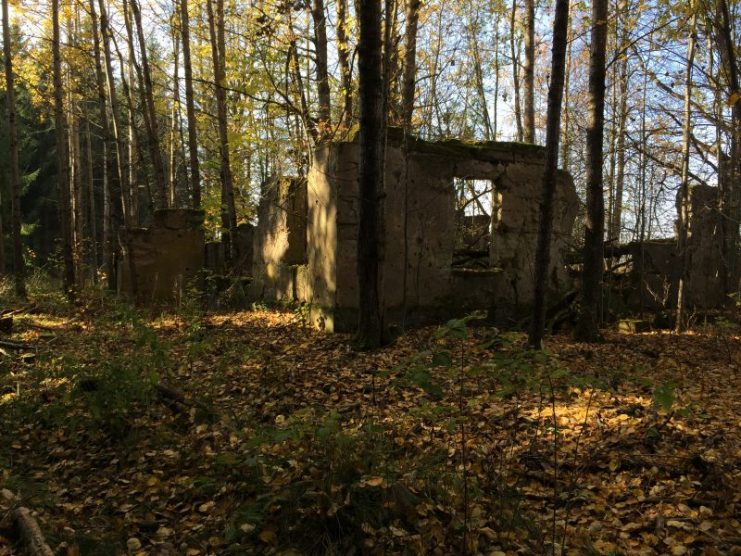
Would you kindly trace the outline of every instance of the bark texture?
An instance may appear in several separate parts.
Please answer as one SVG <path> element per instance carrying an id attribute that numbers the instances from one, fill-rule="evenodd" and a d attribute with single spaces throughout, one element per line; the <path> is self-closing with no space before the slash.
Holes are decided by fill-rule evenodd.
<path id="1" fill-rule="evenodd" d="M 360 87 L 360 144 L 361 154 L 359 184 L 358 277 L 360 293 L 358 329 L 356 335 L 356 346 L 367 349 L 378 347 L 383 342 L 383 319 L 379 299 L 378 283 L 379 277 L 379 195 L 382 190 L 384 108 L 381 17 L 379 0 L 359 0 L 360 41 L 358 46 Z"/>
<path id="2" fill-rule="evenodd" d="M 565 73 L 569 10 L 569 0 L 556 0 L 553 34 L 551 81 L 549 89 L 546 134 L 546 150 L 543 180 L 543 189 L 540 207 L 540 213 L 535 260 L 535 269 L 533 311 L 528 341 L 531 346 L 540 349 L 542 345 L 545 322 L 546 303 L 545 296 L 547 288 L 554 201 L 556 185 L 556 177 L 559 149 L 561 114 Z"/>

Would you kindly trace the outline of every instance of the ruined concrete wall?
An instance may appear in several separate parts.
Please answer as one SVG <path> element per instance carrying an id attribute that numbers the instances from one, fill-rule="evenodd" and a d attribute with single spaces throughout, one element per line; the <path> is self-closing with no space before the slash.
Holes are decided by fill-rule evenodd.
<path id="1" fill-rule="evenodd" d="M 385 189 L 382 199 L 383 242 L 381 257 L 381 296 L 390 320 L 408 317 L 454 313 L 475 308 L 486 309 L 498 303 L 508 310 L 532 300 L 533 264 L 543 163 L 543 148 L 510 144 L 468 145 L 456 142 L 430 143 L 414 140 L 409 143 L 391 141 L 387 147 Z M 359 293 L 357 282 L 358 176 L 360 152 L 357 142 L 329 144 L 317 150 L 308 181 L 307 265 L 308 285 L 301 300 L 311 303 L 326 327 L 340 329 L 354 326 Z M 455 177 L 492 180 L 497 190 L 496 224 L 490 258 L 500 270 L 475 273 L 454 270 L 453 263 L 457 227 L 453 183 Z M 563 286 L 564 274 L 561 269 L 560 255 L 571 232 L 578 202 L 570 176 L 559 173 L 551 278 L 553 289 Z"/>
<path id="2" fill-rule="evenodd" d="M 251 293 L 256 297 L 281 301 L 292 301 L 299 297 L 301 269 L 306 261 L 306 230 L 307 196 L 306 179 L 282 177 L 270 181 L 264 185 L 258 209 L 258 227 L 253 231 L 244 231 L 244 235 L 251 235 L 253 248 L 251 269 L 254 277 Z"/>
<path id="3" fill-rule="evenodd" d="M 132 279 L 132 270 L 136 278 L 136 300 L 143 303 L 158 302 L 168 303 L 179 300 L 184 289 L 204 266 L 204 233 L 202 225 L 204 216 L 202 211 L 187 209 L 166 209 L 155 211 L 153 224 L 150 228 L 122 229 L 119 238 L 124 257 L 119 266 L 119 294 L 133 296 Z"/>
<path id="4" fill-rule="evenodd" d="M 690 191 L 689 221 L 687 243 L 688 278 L 686 284 L 687 306 L 690 311 L 721 307 L 729 301 L 723 290 L 722 216 L 718 208 L 718 188 L 706 186 L 693 186 Z M 625 304 L 632 309 L 662 310 L 676 308 L 679 282 L 683 261 L 675 238 L 630 243 L 627 248 L 632 264 L 629 276 L 629 288 L 623 294 Z M 681 201 L 678 196 L 677 204 L 679 210 Z"/>
<path id="5" fill-rule="evenodd" d="M 499 208 L 491 245 L 491 265 L 502 269 L 503 288 L 499 291 L 495 301 L 496 307 L 512 309 L 519 312 L 532 301 L 535 272 L 535 256 L 542 185 L 543 165 L 539 163 L 507 165 L 499 169 L 495 182 L 499 195 Z M 571 177 L 566 172 L 558 172 L 557 177 L 557 190 L 554 207 L 549 276 L 547 287 L 549 291 L 563 290 L 568 281 L 568 276 L 562 261 L 570 242 L 579 202 Z"/>
<path id="6" fill-rule="evenodd" d="M 688 267 L 689 271 L 687 293 L 687 306 L 703 309 L 721 306 L 728 301 L 724 293 L 723 266 L 723 243 L 722 216 L 718 210 L 719 198 L 719 190 L 714 187 L 697 185 L 690 189 L 690 211 L 687 244 Z"/>

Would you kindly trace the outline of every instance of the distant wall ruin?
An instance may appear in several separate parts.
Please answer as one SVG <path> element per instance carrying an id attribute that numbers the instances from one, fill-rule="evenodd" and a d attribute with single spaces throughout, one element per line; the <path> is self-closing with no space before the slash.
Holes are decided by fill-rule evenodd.
<path id="1" fill-rule="evenodd" d="M 152 227 L 146 228 L 121 229 L 119 239 L 122 255 L 118 270 L 118 290 L 121 295 L 146 303 L 171 303 L 179 300 L 184 288 L 204 266 L 204 250 L 203 211 L 187 209 L 164 209 L 155 211 Z M 132 287 L 132 271 L 136 278 L 136 288 Z"/>
<path id="2" fill-rule="evenodd" d="M 390 132 L 385 163 L 385 187 L 382 200 L 383 239 L 381 251 L 381 296 L 389 321 L 418 322 L 488 308 L 495 316 L 508 317 L 522 311 L 532 301 L 535 250 L 544 159 L 543 147 L 511 143 L 427 142 Z M 355 326 L 359 292 L 357 278 L 358 176 L 360 153 L 358 142 L 337 142 L 318 148 L 307 180 L 279 179 L 267 186 L 260 205 L 258 230 L 255 236 L 255 292 L 269 299 L 309 302 L 315 322 L 329 330 L 347 330 Z M 568 280 L 561 257 L 570 238 L 579 201 L 569 174 L 558 172 L 549 290 L 563 290 Z M 479 204 L 479 214 L 471 214 L 466 205 Z M 484 183 L 483 193 L 475 193 L 476 181 Z M 471 189 L 470 199 L 465 199 L 467 189 Z"/>
<path id="3" fill-rule="evenodd" d="M 688 273 L 686 287 L 686 303 L 689 310 L 703 310 L 721 307 L 730 301 L 724 292 L 722 238 L 722 215 L 719 210 L 719 190 L 714 187 L 697 185 L 690 188 L 690 204 L 688 214 L 687 257 Z M 627 287 L 622 288 L 622 301 L 625 306 L 632 309 L 662 310 L 676 308 L 679 281 L 683 262 L 675 238 L 630 243 L 615 249 L 617 255 L 628 257 Z M 678 196 L 677 204 L 678 212 L 680 200 Z"/>

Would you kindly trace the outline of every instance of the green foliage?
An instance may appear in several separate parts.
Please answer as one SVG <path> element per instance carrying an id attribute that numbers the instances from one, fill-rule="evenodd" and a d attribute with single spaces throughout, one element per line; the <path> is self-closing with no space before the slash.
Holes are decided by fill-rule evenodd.
<path id="1" fill-rule="evenodd" d="M 298 411 L 289 417 L 277 416 L 275 425 L 264 427 L 251 433 L 250 452 L 242 457 L 232 454 L 216 458 L 222 475 L 238 469 L 242 477 L 252 477 L 258 480 L 244 480 L 245 501 L 232 515 L 225 535 L 237 554 L 240 549 L 261 542 L 277 543 L 284 549 L 293 549 L 303 553 L 343 552 L 362 543 L 368 529 L 383 526 L 398 518 L 414 497 L 397 479 L 398 474 L 393 465 L 393 448 L 383 427 L 371 418 L 358 425 L 348 427 L 337 412 L 330 412 L 317 419 L 311 411 Z M 277 444 L 291 446 L 292 452 L 313 463 L 310 473 L 299 474 L 300 468 L 296 461 L 272 455 L 278 450 L 260 450 Z"/>
<path id="2" fill-rule="evenodd" d="M 74 393 L 83 399 L 92 419 L 105 431 L 115 437 L 125 436 L 131 428 L 135 416 L 140 406 L 151 403 L 156 394 L 155 387 L 160 382 L 160 374 L 169 368 L 167 345 L 160 341 L 156 332 L 145 324 L 131 307 L 120 305 L 115 318 L 120 325 L 131 330 L 135 354 L 114 355 L 110 353 L 101 352 L 99 358 L 100 364 L 90 369 L 81 369 L 77 374 L 77 382 Z"/>
<path id="3" fill-rule="evenodd" d="M 666 411 L 670 411 L 673 407 L 675 403 L 675 393 L 676 385 L 672 382 L 666 382 L 655 387 L 653 391 L 653 401 L 654 405 Z"/>

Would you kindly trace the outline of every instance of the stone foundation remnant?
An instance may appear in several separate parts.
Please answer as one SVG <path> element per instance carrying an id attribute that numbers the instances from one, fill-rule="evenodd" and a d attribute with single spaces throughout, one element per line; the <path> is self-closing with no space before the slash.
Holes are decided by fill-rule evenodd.
<path id="1" fill-rule="evenodd" d="M 545 151 L 539 146 L 500 142 L 468 143 L 460 141 L 426 142 L 389 129 L 385 168 L 385 186 L 381 200 L 382 231 L 380 293 L 388 322 L 411 324 L 464 314 L 477 309 L 487 310 L 496 318 L 513 318 L 527 310 L 533 296 L 534 262 Z M 330 331 L 350 330 L 356 325 L 358 301 L 357 264 L 359 143 L 355 141 L 329 143 L 316 150 L 308 179 L 280 178 L 265 185 L 258 212 L 259 223 L 255 235 L 254 294 L 268 300 L 295 301 L 309 303 L 313 323 Z M 548 288 L 553 292 L 565 291 L 570 286 L 563 259 L 571 234 L 579 202 L 570 174 L 558 171 Z"/>
<path id="2" fill-rule="evenodd" d="M 730 301 L 724 292 L 722 238 L 722 215 L 719 209 L 719 188 L 702 185 L 696 185 L 690 188 L 690 204 L 688 214 L 687 257 L 688 271 L 686 287 L 686 303 L 689 310 L 704 310 L 722 307 Z M 625 244 L 606 251 L 606 256 L 625 257 L 627 262 L 622 273 L 627 279 L 627 287 L 622 288 L 622 305 L 632 309 L 660 310 L 676 308 L 678 285 L 683 261 L 679 252 L 676 237 Z M 681 201 L 678 196 L 677 203 L 678 210 Z"/>
<path id="3" fill-rule="evenodd" d="M 152 227 L 146 228 L 125 228 L 120 231 L 119 240 L 123 256 L 118 269 L 118 290 L 120 294 L 144 303 L 170 303 L 178 301 L 181 297 L 184 289 L 204 266 L 204 248 L 203 211 L 190 209 L 163 209 L 155 211 Z M 135 277 L 136 288 L 132 288 L 132 272 Z"/>

